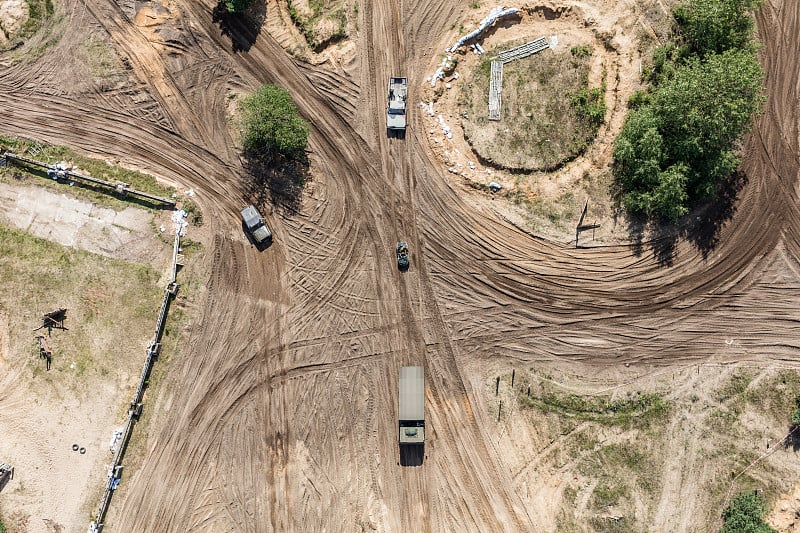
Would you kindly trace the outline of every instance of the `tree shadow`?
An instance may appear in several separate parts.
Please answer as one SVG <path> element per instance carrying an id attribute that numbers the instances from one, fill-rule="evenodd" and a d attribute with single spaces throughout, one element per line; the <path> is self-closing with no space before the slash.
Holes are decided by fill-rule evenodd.
<path id="1" fill-rule="evenodd" d="M 255 205 L 262 205 L 271 204 L 279 207 L 292 214 L 296 214 L 299 210 L 305 185 L 311 178 L 308 159 L 305 154 L 297 159 L 288 159 L 278 155 L 268 155 L 245 153 L 244 168 L 246 172 L 244 187 L 246 197 L 252 200 Z"/>
<path id="2" fill-rule="evenodd" d="M 782 443 L 784 450 L 788 450 L 790 446 L 793 452 L 798 452 L 800 449 L 800 431 L 797 430 L 800 429 L 800 426 L 796 425 L 792 425 L 788 434 Z"/>
<path id="3" fill-rule="evenodd" d="M 663 220 L 649 220 L 633 215 L 628 215 L 628 234 L 635 256 L 641 256 L 648 247 L 660 265 L 668 267 L 673 265 L 679 239 L 684 239 L 700 251 L 704 260 L 719 245 L 721 230 L 732 218 L 736 211 L 738 195 L 749 180 L 744 172 L 736 172 L 721 182 L 716 196 L 703 205 L 697 208 L 674 223 Z M 614 196 L 616 206 L 615 217 L 622 213 L 622 198 L 620 191 L 615 191 Z"/>
<path id="4" fill-rule="evenodd" d="M 219 26 L 222 34 L 230 38 L 232 51 L 236 53 L 249 51 L 256 41 L 265 21 L 267 12 L 266 2 L 254 2 L 244 13 L 230 13 L 220 4 L 215 5 L 212 15 L 212 21 Z"/>

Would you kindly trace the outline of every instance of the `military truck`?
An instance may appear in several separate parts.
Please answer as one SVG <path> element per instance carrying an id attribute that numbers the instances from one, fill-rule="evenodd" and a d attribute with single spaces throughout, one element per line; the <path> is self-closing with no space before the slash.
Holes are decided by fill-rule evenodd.
<path id="1" fill-rule="evenodd" d="M 402 447 L 406 445 L 424 445 L 424 432 L 425 428 L 424 409 L 425 396 L 424 373 L 424 368 L 420 366 L 400 367 L 399 378 L 399 445 Z"/>
<path id="2" fill-rule="evenodd" d="M 244 226 L 250 234 L 257 245 L 269 244 L 272 240 L 272 233 L 262 216 L 252 204 L 241 210 L 241 214 Z"/>
<path id="3" fill-rule="evenodd" d="M 406 107 L 408 80 L 403 77 L 391 77 L 388 85 L 387 108 L 387 130 L 390 132 L 396 132 L 403 134 L 406 129 Z"/>

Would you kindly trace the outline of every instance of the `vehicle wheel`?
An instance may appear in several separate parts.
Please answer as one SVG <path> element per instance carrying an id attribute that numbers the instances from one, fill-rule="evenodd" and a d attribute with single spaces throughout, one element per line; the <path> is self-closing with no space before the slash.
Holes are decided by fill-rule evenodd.
<path id="1" fill-rule="evenodd" d="M 80 454 L 85 454 L 86 450 L 84 447 L 81 447 L 79 451 Z"/>
<path id="2" fill-rule="evenodd" d="M 72 450 L 74 451 L 78 451 L 79 447 L 78 444 L 73 444 L 72 446 Z"/>

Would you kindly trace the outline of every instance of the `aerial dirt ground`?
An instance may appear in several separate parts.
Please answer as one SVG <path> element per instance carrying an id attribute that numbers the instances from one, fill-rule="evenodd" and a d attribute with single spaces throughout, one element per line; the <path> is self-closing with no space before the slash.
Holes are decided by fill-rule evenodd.
<path id="1" fill-rule="evenodd" d="M 152 2 L 57 0 L 55 21 L 21 48 L 0 57 L 0 132 L 69 146 L 89 155 L 114 159 L 194 190 L 205 214 L 205 278 L 189 340 L 171 365 L 166 388 L 149 397 L 145 409 L 157 410 L 139 469 L 126 472 L 107 519 L 109 531 L 556 531 L 562 492 L 575 477 L 568 464 L 546 463 L 547 454 L 571 437 L 541 439 L 519 406 L 498 426 L 493 377 L 537 369 L 574 390 L 602 390 L 674 371 L 681 385 L 655 384 L 679 400 L 693 394 L 694 383 L 720 386 L 737 363 L 754 368 L 752 378 L 798 367 L 800 121 L 799 96 L 800 2 L 767 0 L 757 18 L 769 99 L 744 147 L 746 180 L 735 201 L 706 212 L 694 232 L 685 237 L 583 249 L 520 229 L 468 193 L 429 144 L 429 119 L 412 106 L 406 139 L 387 139 L 383 115 L 387 77 L 403 73 L 418 91 L 457 36 L 458 21 L 477 18 L 464 0 L 362 2 L 355 45 L 317 65 L 296 60 L 284 51 L 290 38 L 279 26 L 281 7 L 269 1 L 264 28 L 222 27 L 212 19 L 214 0 Z M 270 217 L 276 242 L 261 254 L 243 236 L 237 211 L 247 202 L 245 177 L 229 119 L 230 100 L 267 82 L 287 87 L 312 125 L 310 155 L 313 177 L 297 207 L 276 207 Z M 650 531 L 713 531 L 719 524 L 720 499 L 705 504 L 703 480 L 715 474 L 702 457 L 706 438 L 692 433 L 693 402 L 679 403 L 665 441 L 654 443 L 656 453 L 669 455 L 651 509 L 634 512 L 639 529 Z M 396 440 L 398 368 L 405 365 L 425 365 L 427 439 L 422 467 L 400 467 Z M 800 472 L 790 452 L 782 451 L 781 476 L 789 510 Z M 399 273 L 392 250 L 398 239 L 410 243 L 411 268 Z M 101 69 L 83 58 L 87 44 L 110 52 Z M 577 4 L 624 10 L 630 1 L 588 1 Z M 581 513 L 592 490 L 574 488 Z M 685 494 L 697 494 L 703 508 L 686 509 Z M 718 397 L 700 390 L 697 405 L 714 404 Z M 576 531 L 591 528 L 578 511 Z"/>

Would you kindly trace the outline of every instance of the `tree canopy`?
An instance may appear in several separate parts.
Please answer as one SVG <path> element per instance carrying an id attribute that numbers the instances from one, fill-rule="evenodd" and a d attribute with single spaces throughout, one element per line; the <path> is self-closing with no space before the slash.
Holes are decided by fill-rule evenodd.
<path id="1" fill-rule="evenodd" d="M 623 205 L 630 211 L 648 216 L 674 220 L 687 213 L 691 203 L 714 194 L 720 181 L 733 173 L 739 164 L 735 151 L 735 143 L 744 133 L 763 104 L 762 72 L 752 46 L 705 49 L 704 56 L 691 52 L 689 47 L 678 42 L 659 47 L 653 54 L 652 68 L 646 75 L 653 84 L 648 93 L 637 93 L 629 104 L 634 109 L 629 115 L 615 144 L 615 175 L 621 184 Z M 723 11 L 740 7 L 748 18 L 757 0 L 691 0 L 682 6 L 682 17 L 699 17 L 695 10 L 712 10 L 712 5 Z M 752 19 L 750 27 L 743 34 L 749 39 L 752 32 Z M 726 25 L 728 19 L 724 18 L 713 23 Z"/>
<path id="2" fill-rule="evenodd" d="M 300 116 L 298 109 L 287 90 L 267 83 L 240 102 L 242 141 L 245 152 L 252 156 L 283 157 L 287 159 L 297 159 L 302 157 L 306 148 L 310 125 Z"/>
<path id="3" fill-rule="evenodd" d="M 688 0 L 676 8 L 674 14 L 681 27 L 681 31 L 688 42 L 698 54 L 703 55 L 710 53 L 721 53 L 727 50 L 747 48 L 750 44 L 754 26 L 754 13 L 761 0 Z"/>

